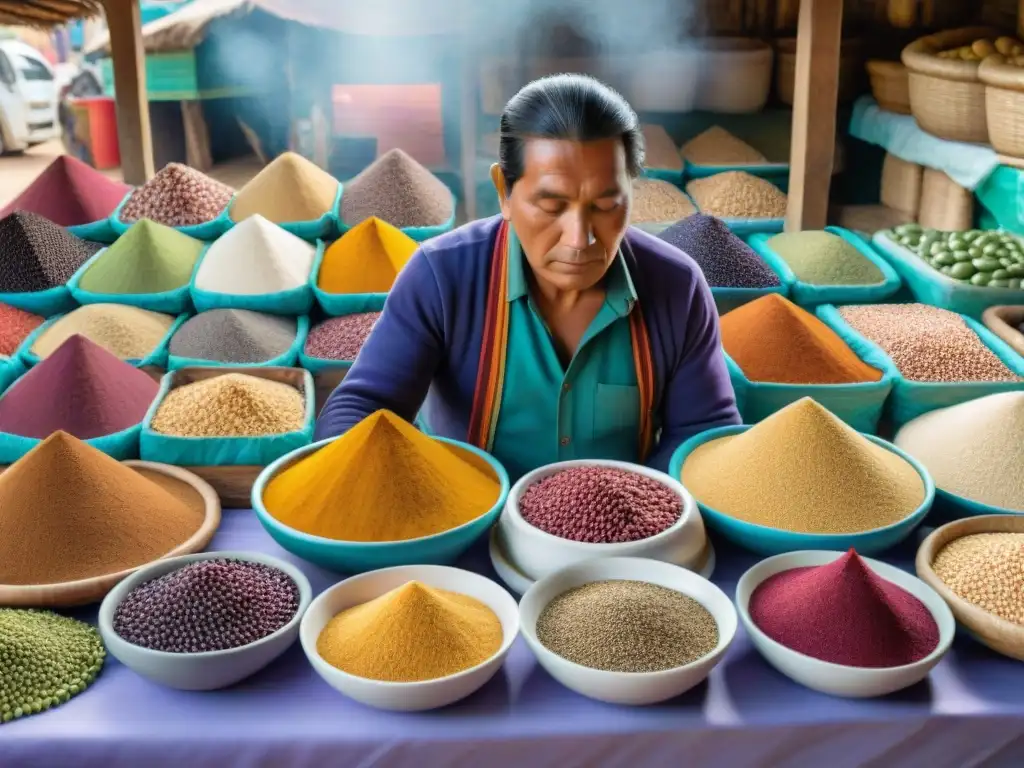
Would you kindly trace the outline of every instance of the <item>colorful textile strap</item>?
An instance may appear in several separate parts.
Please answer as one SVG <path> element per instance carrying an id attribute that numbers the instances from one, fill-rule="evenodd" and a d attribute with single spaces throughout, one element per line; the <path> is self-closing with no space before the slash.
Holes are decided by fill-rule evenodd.
<path id="1" fill-rule="evenodd" d="M 509 305 L 507 298 L 508 263 L 510 244 L 508 222 L 502 222 L 496 238 L 492 259 L 487 300 L 487 306 L 474 399 L 469 425 L 468 442 L 486 451 L 492 450 L 503 391 L 508 337 Z M 635 305 L 629 315 L 632 346 L 640 397 L 640 412 L 638 440 L 640 460 L 645 461 L 650 452 L 653 438 L 654 368 L 648 333 L 641 306 Z"/>

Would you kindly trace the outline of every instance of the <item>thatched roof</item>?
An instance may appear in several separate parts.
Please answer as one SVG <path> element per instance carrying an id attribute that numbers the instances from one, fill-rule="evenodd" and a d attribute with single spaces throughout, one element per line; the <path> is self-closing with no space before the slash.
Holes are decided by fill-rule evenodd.
<path id="1" fill-rule="evenodd" d="M 0 0 L 0 25 L 7 25 L 41 27 L 50 27 L 63 24 L 72 20 L 96 15 L 101 12 L 101 2 L 97 0 Z"/>
<path id="2" fill-rule="evenodd" d="M 245 15 L 252 11 L 254 3 L 249 0 L 195 0 L 194 2 L 143 26 L 142 35 L 144 48 L 147 53 L 158 53 L 172 51 L 189 50 L 197 46 L 205 37 L 207 27 L 215 20 L 232 15 Z M 87 55 L 98 53 L 109 54 L 109 32 L 103 32 L 91 41 L 84 51 Z"/>

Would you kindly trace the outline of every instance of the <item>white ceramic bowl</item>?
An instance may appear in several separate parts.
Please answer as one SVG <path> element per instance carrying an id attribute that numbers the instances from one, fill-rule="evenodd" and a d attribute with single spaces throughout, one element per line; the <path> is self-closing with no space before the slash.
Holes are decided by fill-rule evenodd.
<path id="1" fill-rule="evenodd" d="M 520 605 L 520 618 L 523 636 L 544 669 L 563 685 L 587 697 L 614 704 L 643 705 L 656 703 L 676 697 L 702 682 L 723 657 L 734 637 L 737 627 L 737 616 L 731 601 L 717 586 L 689 570 L 668 563 L 636 558 L 607 558 L 577 563 L 540 580 L 523 595 Z M 637 580 L 673 589 L 698 601 L 712 614 L 718 626 L 719 642 L 710 653 L 687 665 L 657 672 L 632 673 L 597 670 L 570 661 L 543 646 L 536 635 L 536 623 L 542 611 L 552 599 L 575 587 L 602 580 Z"/>
<path id="2" fill-rule="evenodd" d="M 914 576 L 893 566 L 868 558 L 862 558 L 876 574 L 904 589 L 922 601 L 933 615 L 939 630 L 939 641 L 932 653 L 917 662 L 891 668 L 859 668 L 822 661 L 793 650 L 771 639 L 752 622 L 748 608 L 751 595 L 762 582 L 775 574 L 795 568 L 822 565 L 832 562 L 846 553 L 834 551 L 809 550 L 783 554 L 768 558 L 751 567 L 739 580 L 736 591 L 736 602 L 740 618 L 755 647 L 770 664 L 783 674 L 808 688 L 840 697 L 863 698 L 881 696 L 909 687 L 923 680 L 949 649 L 955 633 L 955 622 L 950 609 L 934 590 Z"/>
<path id="3" fill-rule="evenodd" d="M 138 674 L 162 685 L 182 690 L 205 691 L 220 689 L 237 683 L 263 668 L 287 650 L 298 636 L 300 621 L 312 598 L 312 589 L 306 576 L 294 565 L 265 554 L 250 552 L 223 551 L 195 554 L 158 561 L 137 571 L 117 584 L 108 594 L 101 605 L 99 613 L 99 630 L 107 648 L 116 659 Z M 242 647 L 218 651 L 195 653 L 173 653 L 148 649 L 126 641 L 114 631 L 113 620 L 116 608 L 135 587 L 195 562 L 219 558 L 240 560 L 268 565 L 287 573 L 299 588 L 299 606 L 294 618 L 274 633 Z"/>
<path id="4" fill-rule="evenodd" d="M 471 572 L 447 566 L 424 565 L 420 566 L 400 566 L 373 571 L 349 578 L 324 591 L 312 602 L 301 623 L 300 638 L 303 649 L 316 672 L 331 686 L 352 699 L 379 709 L 398 711 L 421 711 L 443 707 L 469 696 L 488 682 L 500 668 L 519 631 L 519 613 L 517 603 L 504 588 L 489 579 Z M 491 608 L 500 620 L 503 632 L 503 641 L 497 652 L 488 659 L 474 667 L 455 674 L 433 680 L 414 682 L 384 682 L 360 677 L 346 673 L 326 662 L 317 651 L 317 640 L 324 627 L 338 613 L 376 598 L 413 580 L 431 587 L 460 593 L 476 599 Z"/>
<path id="5" fill-rule="evenodd" d="M 508 561 L 527 578 L 535 581 L 574 563 L 605 557 L 636 557 L 662 561 L 699 571 L 703 562 L 707 538 L 701 515 L 693 498 L 679 482 L 664 473 L 631 463 L 603 460 L 581 460 L 556 463 L 542 467 L 524 476 L 512 487 L 498 524 Z M 651 537 L 631 542 L 613 543 L 591 543 L 568 540 L 546 532 L 528 523 L 520 513 L 519 500 L 530 486 L 558 472 L 577 467 L 605 467 L 633 472 L 656 480 L 675 492 L 683 502 L 682 515 L 672 526 Z"/>

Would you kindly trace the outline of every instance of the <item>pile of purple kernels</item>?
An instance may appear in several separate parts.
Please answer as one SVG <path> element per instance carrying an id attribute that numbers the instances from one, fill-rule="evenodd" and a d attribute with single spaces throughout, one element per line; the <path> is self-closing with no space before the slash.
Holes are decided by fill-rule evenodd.
<path id="1" fill-rule="evenodd" d="M 570 540 L 593 543 L 614 543 L 634 541 L 650 537 L 672 526 L 682 516 L 683 501 L 673 490 L 654 479 L 632 472 L 606 467 L 574 467 L 555 473 L 527 488 L 519 500 L 520 515 L 530 524 L 548 533 Z"/>
<path id="2" fill-rule="evenodd" d="M 114 617 L 114 630 L 123 640 L 148 649 L 176 653 L 196 653 L 236 648 L 252 643 L 277 631 L 295 617 L 299 604 L 299 589 L 293 579 L 281 570 L 259 563 L 228 559 L 214 559 L 196 562 L 136 587 L 116 609 Z"/>

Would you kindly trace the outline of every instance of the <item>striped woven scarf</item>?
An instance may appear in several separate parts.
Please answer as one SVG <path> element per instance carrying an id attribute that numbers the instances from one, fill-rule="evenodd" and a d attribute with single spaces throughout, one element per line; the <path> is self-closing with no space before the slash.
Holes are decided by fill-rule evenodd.
<path id="1" fill-rule="evenodd" d="M 487 306 L 475 392 L 469 426 L 468 442 L 486 451 L 492 450 L 503 392 L 508 338 L 509 308 L 507 296 L 508 262 L 510 249 L 509 222 L 502 222 L 494 246 L 488 287 Z M 641 307 L 637 304 L 629 314 L 633 354 L 640 395 L 640 412 L 638 440 L 640 460 L 644 461 L 650 452 L 653 439 L 654 372 L 649 338 Z"/>

